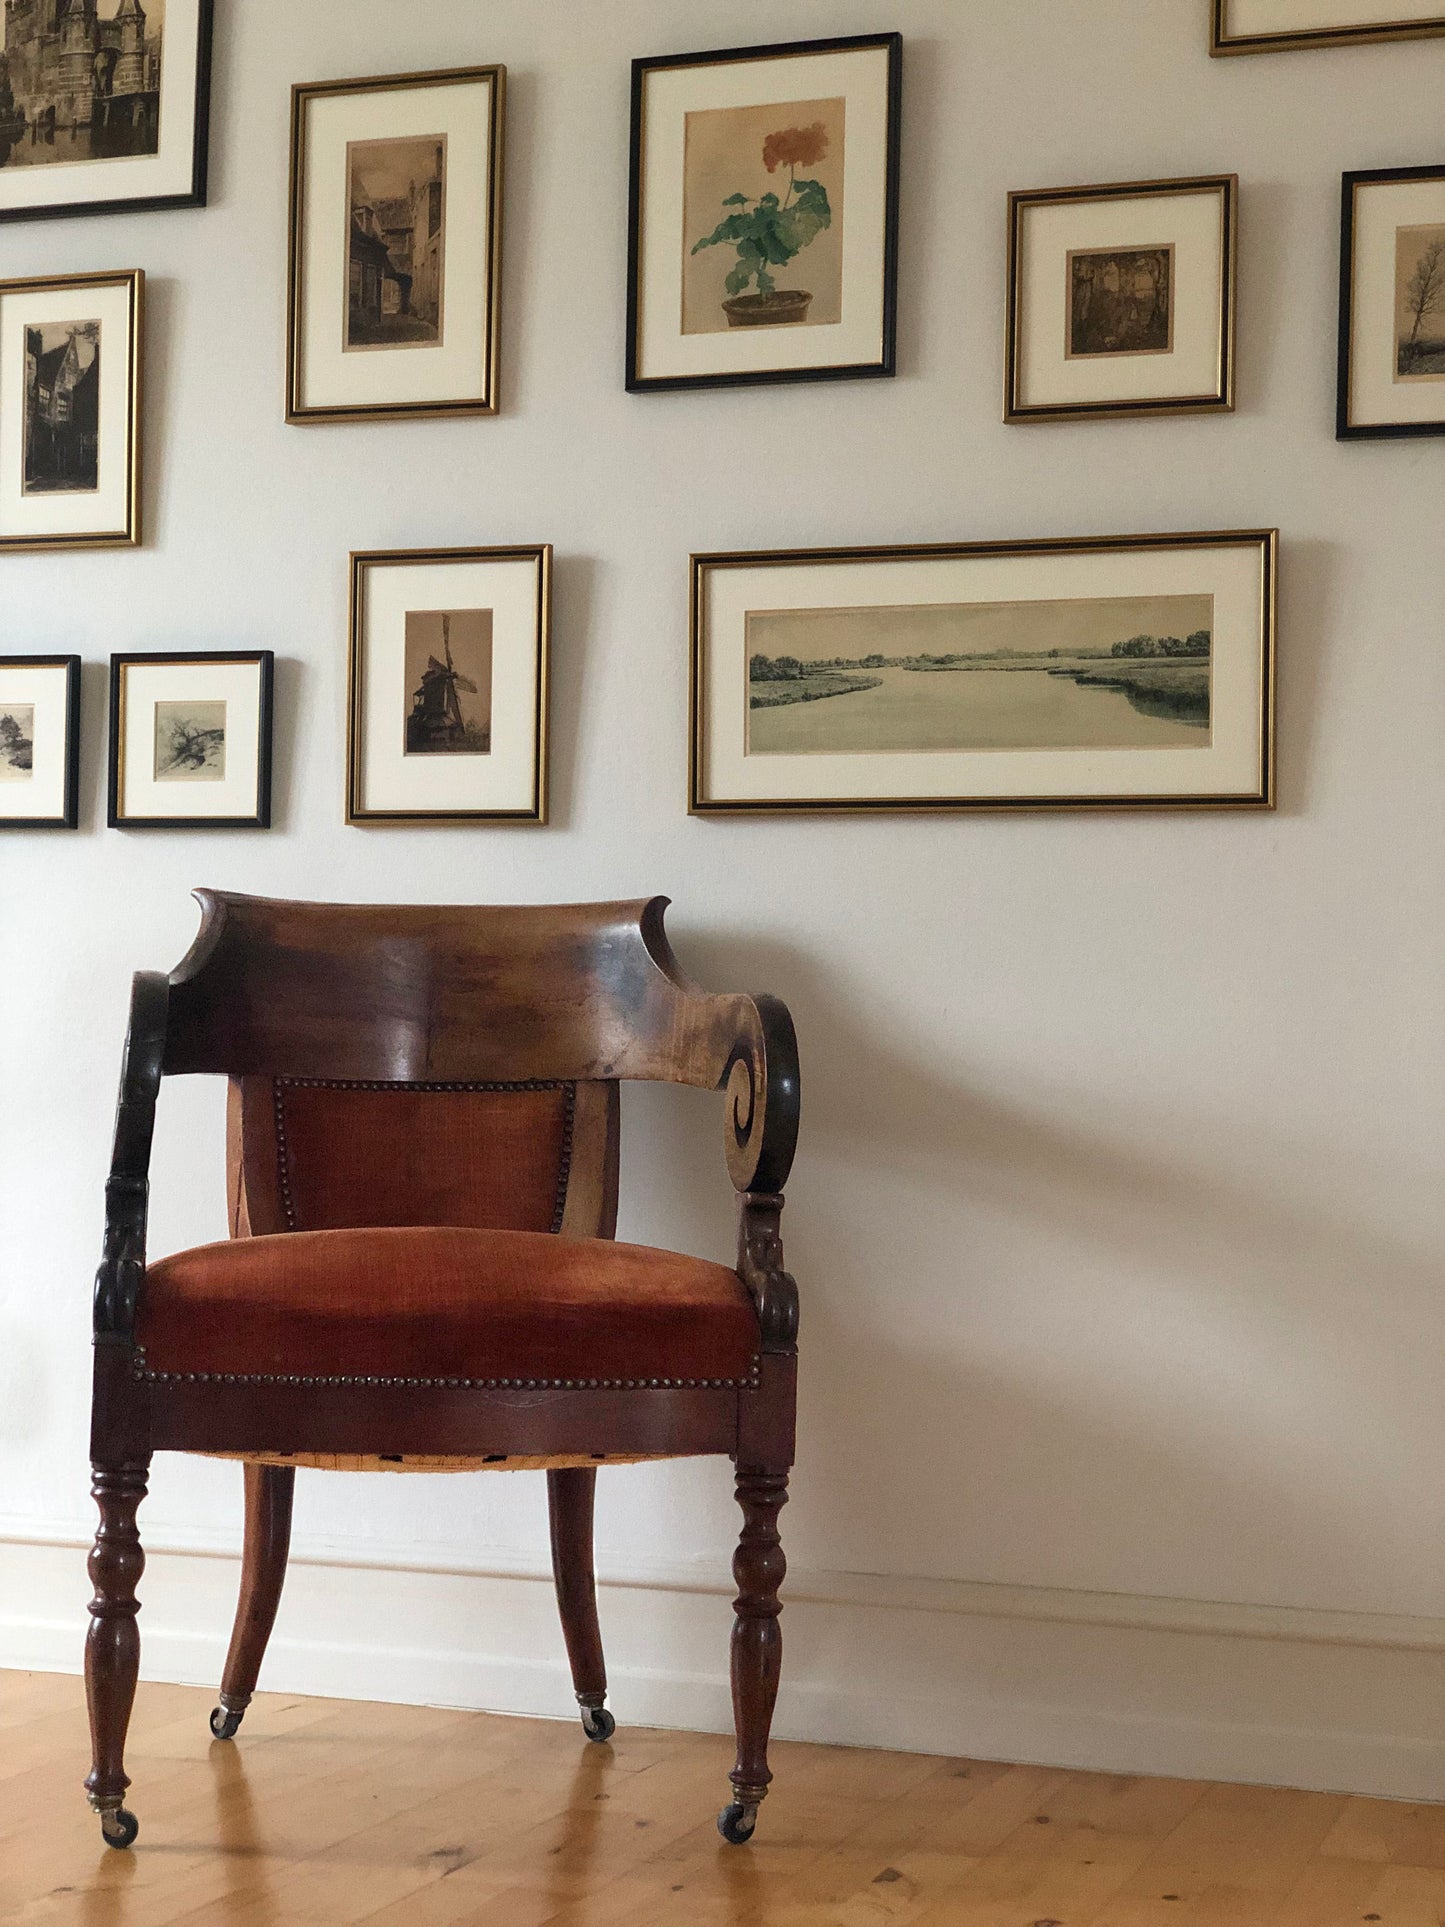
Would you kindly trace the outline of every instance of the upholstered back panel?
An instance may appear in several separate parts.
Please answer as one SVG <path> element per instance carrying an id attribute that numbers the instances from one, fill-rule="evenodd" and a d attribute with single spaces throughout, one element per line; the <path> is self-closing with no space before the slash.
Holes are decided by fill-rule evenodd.
<path id="1" fill-rule="evenodd" d="M 554 1232 L 609 1236 L 615 1203 L 615 1089 L 564 1081 L 488 1082 L 384 1082 L 273 1076 L 238 1080 L 232 1116 L 233 1232 L 239 1235 L 361 1227 L 439 1226 Z"/>

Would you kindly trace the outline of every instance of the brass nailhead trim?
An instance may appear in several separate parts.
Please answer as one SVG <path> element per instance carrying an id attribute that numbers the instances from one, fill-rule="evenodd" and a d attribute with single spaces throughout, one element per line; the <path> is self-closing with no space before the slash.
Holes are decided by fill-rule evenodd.
<path id="1" fill-rule="evenodd" d="M 755 1355 L 745 1378 L 638 1378 L 634 1379 L 444 1378 L 367 1376 L 328 1376 L 202 1372 L 177 1373 L 154 1371 L 147 1366 L 143 1350 L 136 1348 L 134 1378 L 138 1381 L 167 1384 L 276 1385 L 303 1387 L 399 1387 L 409 1389 L 522 1390 L 759 1389 L 761 1358 Z"/>
<path id="2" fill-rule="evenodd" d="M 283 1092 L 290 1089 L 428 1093 L 499 1093 L 561 1091 L 565 1092 L 562 1140 L 551 1232 L 560 1233 L 570 1180 L 576 1100 L 576 1081 L 551 1080 L 495 1081 L 402 1081 L 325 1079 L 278 1076 L 273 1079 L 273 1103 L 281 1200 L 288 1231 L 298 1230 L 291 1184 L 290 1149 L 286 1133 Z"/>

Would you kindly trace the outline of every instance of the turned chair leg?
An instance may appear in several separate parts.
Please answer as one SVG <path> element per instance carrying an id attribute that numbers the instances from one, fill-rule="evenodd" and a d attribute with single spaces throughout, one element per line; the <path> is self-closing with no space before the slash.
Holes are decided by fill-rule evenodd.
<path id="1" fill-rule="evenodd" d="M 92 1493 L 101 1514 L 87 1568 L 94 1588 L 85 1654 L 85 1674 L 94 1763 L 85 1784 L 92 1809 L 99 1815 L 106 1844 L 119 1848 L 129 1847 L 138 1835 L 138 1821 L 122 1804 L 130 1781 L 124 1767 L 125 1740 L 138 1677 L 140 1650 L 136 1589 L 146 1564 L 136 1524 L 136 1512 L 147 1491 L 149 1458 L 120 1465 L 93 1465 Z"/>
<path id="2" fill-rule="evenodd" d="M 730 1775 L 735 1798 L 718 1816 L 718 1830 L 728 1842 L 739 1845 L 751 1837 L 772 1776 L 767 1763 L 767 1748 L 780 1674 L 782 1650 L 779 1590 L 787 1570 L 776 1519 L 787 1499 L 788 1473 L 737 1467 L 736 1495 L 743 1514 L 743 1526 L 732 1567 L 738 1588 L 731 1648 L 731 1682 L 737 1745 L 736 1763 Z"/>
<path id="3" fill-rule="evenodd" d="M 240 1596 L 217 1705 L 210 1717 L 210 1730 L 218 1741 L 234 1738 L 252 1698 L 281 1597 L 289 1552 L 295 1468 L 248 1464 L 244 1466 L 245 1522 Z"/>
<path id="4" fill-rule="evenodd" d="M 547 1472 L 552 1562 L 559 1609 L 577 1700 L 588 1739 L 601 1742 L 611 1739 L 616 1722 L 605 1706 L 607 1689 L 604 1658 L 597 1613 L 593 1549 L 593 1519 L 596 1477 L 595 1468 L 554 1468 Z"/>

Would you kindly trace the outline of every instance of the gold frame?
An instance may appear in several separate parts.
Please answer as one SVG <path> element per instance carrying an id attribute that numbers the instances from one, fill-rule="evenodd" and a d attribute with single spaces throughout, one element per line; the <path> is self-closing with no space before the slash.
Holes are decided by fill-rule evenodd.
<path id="1" fill-rule="evenodd" d="M 1228 413 L 1234 412 L 1237 326 L 1238 175 L 1229 174 L 1017 191 L 1008 195 L 1007 295 L 1003 419 L 1008 424 Z M 1030 207 L 1177 196 L 1186 194 L 1211 194 L 1220 197 L 1221 302 L 1216 390 L 1210 395 L 1147 397 L 1083 403 L 1023 403 L 1019 397 L 1019 374 L 1025 318 L 1020 286 L 1023 216 Z"/>
<path id="2" fill-rule="evenodd" d="M 550 668 L 553 552 L 551 543 L 492 547 L 450 547 L 426 549 L 353 551 L 350 556 L 349 635 L 347 714 L 346 824 L 358 827 L 448 825 L 475 823 L 546 824 L 548 807 Z M 411 566 L 453 562 L 502 562 L 533 561 L 537 567 L 537 684 L 533 715 L 533 791 L 531 808 L 510 810 L 383 811 L 367 809 L 361 800 L 362 760 L 363 633 L 367 571 L 374 566 Z"/>
<path id="3" fill-rule="evenodd" d="M 292 90 L 288 230 L 286 381 L 286 420 L 289 424 L 447 418 L 498 413 L 498 399 L 506 67 L 495 64 L 293 85 Z M 306 109 L 317 98 L 485 82 L 491 87 L 488 138 L 488 245 L 486 269 L 482 389 L 479 397 L 444 401 L 307 405 L 302 398 L 301 316 L 306 296 L 301 217 L 306 186 Z"/>
<path id="4" fill-rule="evenodd" d="M 142 452 L 145 277 L 143 269 L 107 271 L 0 281 L 0 304 L 7 296 L 51 289 L 127 286 L 129 290 L 128 319 L 126 524 L 122 530 L 39 536 L 0 536 L 0 552 L 38 552 L 62 550 L 137 547 L 142 544 Z"/>
<path id="5" fill-rule="evenodd" d="M 1087 538 L 1028 539 L 1014 541 L 706 553 L 691 556 L 689 696 L 689 815 L 918 814 L 942 811 L 1013 812 L 1068 809 L 1105 810 L 1162 809 L 1275 809 L 1275 709 L 1278 531 L 1271 528 Z M 1258 544 L 1261 564 L 1260 639 L 1262 666 L 1259 727 L 1260 788 L 1250 795 L 1187 795 L 1000 797 L 827 798 L 712 801 L 704 797 L 703 596 L 706 574 L 712 569 L 798 562 L 941 560 L 981 557 L 1144 552 L 1194 547 L 1223 548 Z"/>
<path id="6" fill-rule="evenodd" d="M 1231 35 L 1227 26 L 1229 0 L 1210 0 L 1210 56 L 1227 57 L 1269 52 L 1311 49 L 1440 36 L 1445 35 L 1445 14 L 1418 21 L 1407 20 L 1328 29 L 1289 31 L 1251 35 Z"/>

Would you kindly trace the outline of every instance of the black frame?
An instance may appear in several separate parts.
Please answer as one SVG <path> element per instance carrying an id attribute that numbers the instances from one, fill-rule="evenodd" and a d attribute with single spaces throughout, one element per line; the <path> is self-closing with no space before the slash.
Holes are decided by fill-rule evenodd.
<path id="1" fill-rule="evenodd" d="M 207 200 L 212 49 L 214 30 L 214 0 L 197 0 L 197 65 L 192 152 L 192 174 L 190 191 L 177 194 L 133 197 L 20 208 L 0 208 L 0 222 L 34 220 L 116 213 L 129 213 L 205 206 Z"/>
<path id="2" fill-rule="evenodd" d="M 1445 165 L 1364 170 L 1342 174 L 1340 281 L 1336 415 L 1336 438 L 1342 440 L 1404 438 L 1445 434 L 1445 412 L 1438 421 L 1353 424 L 1349 420 L 1353 342 L 1354 219 L 1356 190 L 1359 186 L 1414 181 L 1445 180 Z"/>
<path id="3" fill-rule="evenodd" d="M 272 751 L 274 704 L 274 652 L 268 650 L 142 652 L 115 654 L 110 657 L 109 759 L 107 801 L 107 826 L 114 829 L 269 829 L 271 825 Z M 197 663 L 241 663 L 257 665 L 259 676 L 257 798 L 257 814 L 247 817 L 145 817 L 120 814 L 118 809 L 123 708 L 123 672 L 132 665 L 187 664 Z"/>
<path id="4" fill-rule="evenodd" d="M 892 377 L 896 372 L 896 332 L 902 88 L 902 34 L 896 31 L 633 59 L 632 65 L 629 185 L 625 388 L 629 392 L 717 389 L 792 382 Z M 641 242 L 643 109 L 647 76 L 654 70 L 729 64 L 798 56 L 859 51 L 884 47 L 888 54 L 883 316 L 880 361 L 836 366 L 722 372 L 717 374 L 644 377 L 638 374 L 640 307 L 638 284 Z"/>
<path id="5" fill-rule="evenodd" d="M 0 831 L 44 829 L 73 830 L 78 828 L 81 659 L 79 655 L 0 655 L 0 667 L 66 668 L 66 758 L 63 814 L 58 817 L 0 817 Z"/>

